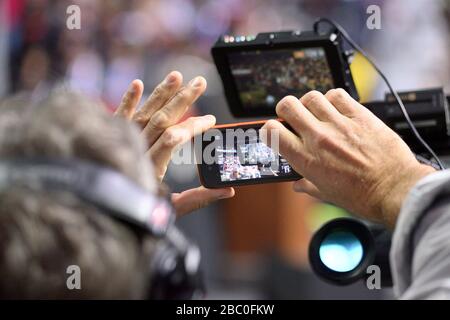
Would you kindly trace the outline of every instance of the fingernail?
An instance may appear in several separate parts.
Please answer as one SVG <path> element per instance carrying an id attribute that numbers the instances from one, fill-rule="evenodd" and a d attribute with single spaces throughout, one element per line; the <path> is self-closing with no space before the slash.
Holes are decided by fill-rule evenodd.
<path id="1" fill-rule="evenodd" d="M 134 83 L 134 82 L 135 81 L 131 82 L 129 86 L 127 91 L 132 94 L 134 94 L 136 91 L 136 87 Z"/>
<path id="2" fill-rule="evenodd" d="M 176 75 L 174 73 L 170 73 L 166 78 L 165 81 L 167 84 L 171 84 L 175 82 L 177 79 Z"/>
<path id="3" fill-rule="evenodd" d="M 226 199 L 230 197 L 230 193 L 228 192 L 224 193 L 226 192 L 222 193 L 219 197 L 219 199 Z"/>
<path id="4" fill-rule="evenodd" d="M 201 77 L 196 77 L 192 79 L 188 84 L 190 86 L 195 87 L 199 87 L 201 86 L 203 82 Z"/>
<path id="5" fill-rule="evenodd" d="M 211 122 L 213 122 L 217 119 L 212 115 L 205 115 L 203 118 L 208 121 Z"/>

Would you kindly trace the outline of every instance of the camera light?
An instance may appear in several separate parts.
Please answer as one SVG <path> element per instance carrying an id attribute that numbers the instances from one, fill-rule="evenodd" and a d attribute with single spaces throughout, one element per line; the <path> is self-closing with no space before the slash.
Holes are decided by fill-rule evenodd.
<path id="1" fill-rule="evenodd" d="M 256 37 L 255 35 L 243 36 L 245 35 L 238 36 L 224 35 L 223 38 L 223 42 L 227 43 L 231 43 L 236 42 L 236 43 L 241 42 L 252 41 L 256 39 Z"/>

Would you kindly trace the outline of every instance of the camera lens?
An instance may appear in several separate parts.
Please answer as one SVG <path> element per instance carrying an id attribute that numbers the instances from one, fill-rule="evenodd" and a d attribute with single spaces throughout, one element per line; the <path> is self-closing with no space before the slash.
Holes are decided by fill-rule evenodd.
<path id="1" fill-rule="evenodd" d="M 323 264 L 330 269 L 337 272 L 347 272 L 356 268 L 360 263 L 363 257 L 363 247 L 361 242 L 354 234 L 347 231 L 335 231 L 324 238 L 319 249 L 319 256 Z"/>
<path id="2" fill-rule="evenodd" d="M 345 285 L 352 283 L 365 276 L 367 267 L 373 263 L 375 256 L 374 238 L 367 225 L 360 221 L 349 218 L 338 218 L 323 225 L 314 235 L 310 243 L 309 251 L 309 255 L 311 266 L 314 272 L 325 280 L 329 281 L 335 284 Z"/>

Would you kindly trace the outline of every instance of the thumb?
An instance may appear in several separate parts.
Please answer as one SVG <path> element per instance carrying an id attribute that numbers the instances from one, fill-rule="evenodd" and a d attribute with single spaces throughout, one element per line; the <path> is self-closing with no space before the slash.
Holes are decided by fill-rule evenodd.
<path id="1" fill-rule="evenodd" d="M 181 193 L 176 193 L 172 194 L 172 202 L 176 211 L 178 216 L 182 216 L 183 215 L 204 207 L 208 205 L 213 202 L 221 199 L 230 198 L 234 196 L 235 192 L 233 188 L 209 189 L 205 188 L 203 186 L 196 188 L 187 190 Z"/>

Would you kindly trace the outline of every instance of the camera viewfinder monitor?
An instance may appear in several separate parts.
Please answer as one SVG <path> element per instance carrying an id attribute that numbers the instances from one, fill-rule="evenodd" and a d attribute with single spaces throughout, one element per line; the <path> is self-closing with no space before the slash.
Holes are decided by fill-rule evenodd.
<path id="1" fill-rule="evenodd" d="M 255 37 L 235 37 L 225 36 L 220 39 L 212 49 L 212 54 L 223 83 L 226 98 L 233 115 L 238 117 L 259 116 L 275 116 L 275 106 L 284 97 L 288 95 L 299 97 L 312 90 L 317 90 L 324 93 L 333 88 L 344 88 L 352 97 L 359 99 L 357 94 L 350 71 L 347 59 L 342 48 L 340 37 L 327 35 L 318 35 L 313 32 L 298 33 L 294 32 L 282 32 L 278 33 L 259 34 Z"/>

